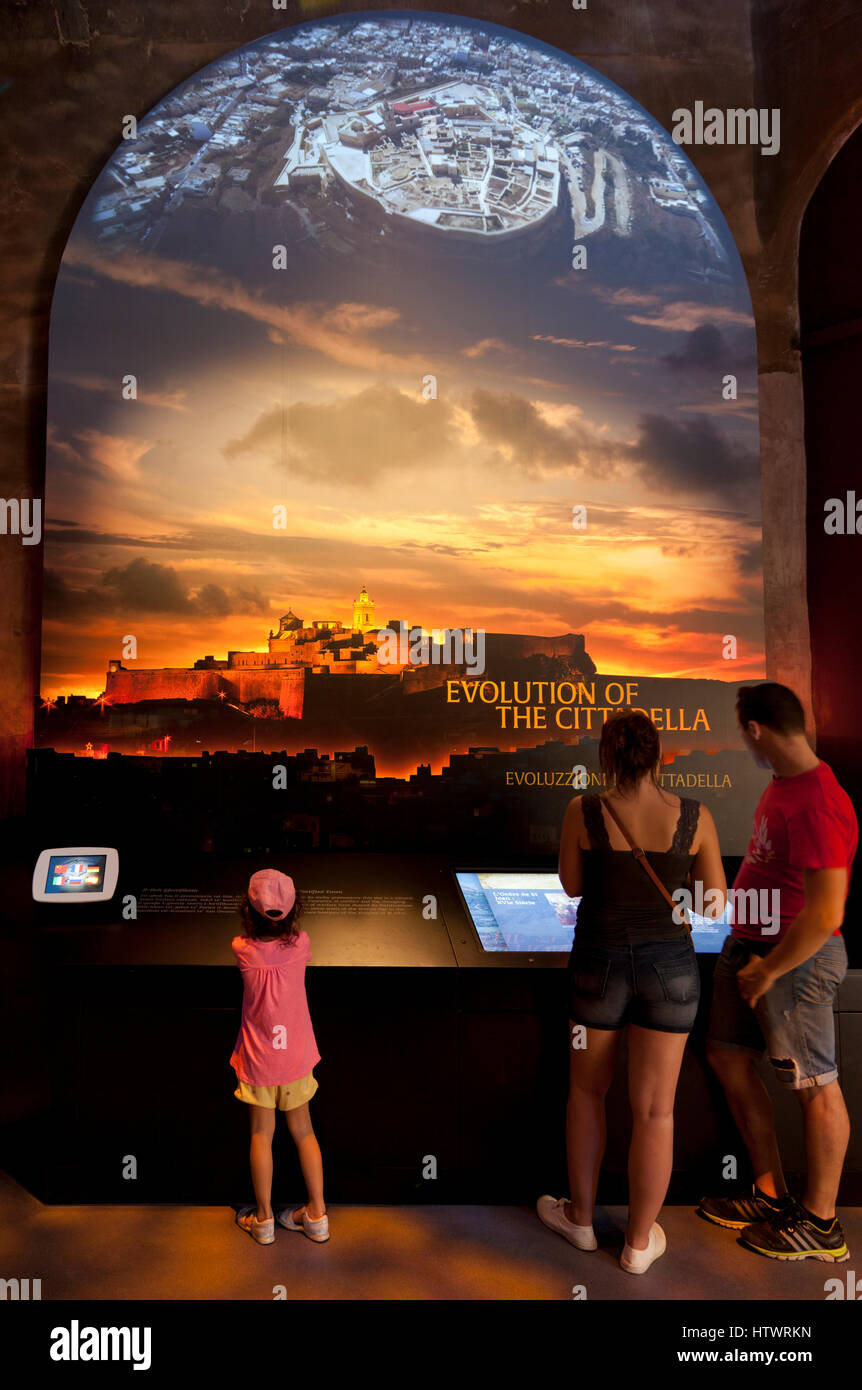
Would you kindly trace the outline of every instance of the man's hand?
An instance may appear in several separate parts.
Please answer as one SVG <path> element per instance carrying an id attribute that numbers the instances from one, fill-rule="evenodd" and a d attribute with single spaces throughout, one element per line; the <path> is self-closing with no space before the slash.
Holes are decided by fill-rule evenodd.
<path id="1" fill-rule="evenodd" d="M 752 1008 L 756 1005 L 758 1001 L 771 987 L 776 977 L 768 967 L 765 960 L 754 954 L 746 965 L 737 972 L 737 982 L 741 995 Z"/>

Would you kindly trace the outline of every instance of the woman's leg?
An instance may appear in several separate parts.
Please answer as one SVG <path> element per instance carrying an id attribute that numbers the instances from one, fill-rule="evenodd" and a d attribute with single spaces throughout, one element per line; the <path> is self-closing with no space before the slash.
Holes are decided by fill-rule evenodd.
<path id="1" fill-rule="evenodd" d="M 599 1171 L 604 1154 L 606 1139 L 605 1098 L 612 1081 L 620 1034 L 619 1030 L 583 1029 L 580 1025 L 570 1024 L 570 1083 L 567 1111 L 567 1156 L 570 1190 L 570 1199 L 566 1213 L 569 1220 L 579 1226 L 592 1226 Z M 581 1048 L 571 1045 L 585 1035 L 587 1045 Z"/>
<path id="2" fill-rule="evenodd" d="M 251 1137 L 250 1144 L 250 1166 L 257 1207 L 256 1216 L 258 1221 L 268 1220 L 272 1218 L 271 1196 L 273 1168 L 272 1142 L 275 1126 L 275 1110 L 256 1105 L 249 1105 Z"/>
<path id="3" fill-rule="evenodd" d="M 287 1126 L 296 1145 L 309 1200 L 304 1208 L 300 1208 L 297 1216 L 301 1215 L 302 1210 L 307 1210 L 310 1220 L 317 1220 L 326 1213 L 323 1191 L 323 1173 L 321 1152 L 311 1124 L 308 1102 L 285 1112 Z"/>
<path id="4" fill-rule="evenodd" d="M 629 1218 L 626 1235 L 627 1242 L 633 1249 L 646 1250 L 651 1229 L 664 1202 L 671 1175 L 673 1154 L 673 1113 L 677 1083 L 688 1033 L 672 1033 L 644 1028 L 631 1024 L 628 1033 L 629 1090 L 633 1122 L 628 1168 L 629 1184 Z"/>

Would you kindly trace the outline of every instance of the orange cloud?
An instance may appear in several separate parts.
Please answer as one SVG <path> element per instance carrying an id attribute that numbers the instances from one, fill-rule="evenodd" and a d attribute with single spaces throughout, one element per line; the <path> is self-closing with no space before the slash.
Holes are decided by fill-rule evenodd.
<path id="1" fill-rule="evenodd" d="M 132 436 L 116 436 L 90 429 L 76 432 L 74 444 L 60 438 L 55 429 L 48 427 L 48 444 L 55 454 L 76 467 L 84 463 L 116 481 L 132 482 L 139 479 L 138 465 L 141 459 L 153 446 L 153 440 Z"/>
<path id="2" fill-rule="evenodd" d="M 168 291 L 207 307 L 238 314 L 285 334 L 291 341 L 348 366 L 376 369 L 427 371 L 428 358 L 385 351 L 361 332 L 387 326 L 400 317 L 398 310 L 349 302 L 323 311 L 311 304 L 284 306 L 270 304 L 237 281 L 226 277 L 209 268 L 141 253 L 121 253 L 111 257 L 100 256 L 89 246 L 69 243 L 64 256 L 64 265 L 86 265 L 103 276 L 134 287 Z"/>
<path id="3" fill-rule="evenodd" d="M 121 384 L 119 376 L 114 379 L 56 374 L 52 379 L 80 389 L 107 394 L 120 399 Z M 187 392 L 183 390 L 169 392 L 139 391 L 137 399 L 143 404 L 180 411 L 187 412 L 189 407 L 182 403 L 187 399 Z"/>
<path id="4" fill-rule="evenodd" d="M 751 326 L 751 314 L 727 307 L 697 303 L 692 301 L 679 301 L 663 305 L 657 312 L 640 314 L 634 313 L 626 315 L 630 322 L 672 332 L 690 331 L 707 323 L 717 325 L 735 324 Z"/>
<path id="5" fill-rule="evenodd" d="M 477 358 L 484 355 L 490 351 L 507 352 L 511 351 L 510 346 L 498 338 L 485 338 L 461 350 L 463 355 L 469 358 Z"/>
<path id="6" fill-rule="evenodd" d="M 606 341 L 587 341 L 575 339 L 555 337 L 551 335 L 532 334 L 533 341 L 539 341 L 572 348 L 589 349 L 606 349 L 623 352 L 634 352 L 638 350 L 635 345 L 623 344 L 616 344 Z"/>

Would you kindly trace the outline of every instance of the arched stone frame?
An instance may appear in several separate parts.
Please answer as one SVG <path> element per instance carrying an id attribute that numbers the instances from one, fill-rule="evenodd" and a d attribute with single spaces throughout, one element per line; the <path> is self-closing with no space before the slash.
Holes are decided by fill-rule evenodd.
<path id="1" fill-rule="evenodd" d="M 812 195 L 841 147 L 862 122 L 862 98 L 857 99 L 820 145 L 788 192 L 775 234 L 761 248 L 756 275 L 750 279 L 758 339 L 763 528 L 764 611 L 767 677 L 790 686 L 802 698 L 811 731 L 815 732 L 812 695 L 811 651 L 807 596 L 806 521 L 807 469 L 804 435 L 804 407 L 799 314 L 799 252 L 802 221 Z"/>

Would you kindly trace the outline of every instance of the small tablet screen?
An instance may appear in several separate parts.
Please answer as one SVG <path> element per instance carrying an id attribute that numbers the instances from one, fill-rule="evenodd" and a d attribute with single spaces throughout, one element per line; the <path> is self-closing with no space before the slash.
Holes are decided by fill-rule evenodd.
<path id="1" fill-rule="evenodd" d="M 46 894 L 67 895 L 102 892 L 105 880 L 106 855 L 69 856 L 55 855 L 50 857 L 44 890 Z"/>

